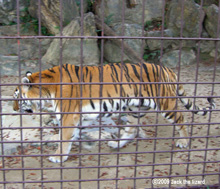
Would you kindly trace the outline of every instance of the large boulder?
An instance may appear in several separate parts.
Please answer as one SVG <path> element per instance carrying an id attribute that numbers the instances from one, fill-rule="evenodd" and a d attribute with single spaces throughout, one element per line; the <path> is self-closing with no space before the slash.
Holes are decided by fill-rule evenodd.
<path id="1" fill-rule="evenodd" d="M 112 40 L 106 40 L 104 46 L 104 57 L 107 61 L 112 63 L 115 62 L 121 62 L 121 58 L 122 50 L 121 46 L 116 46 L 113 42 Z M 125 24 L 124 27 L 124 35 L 127 36 L 141 36 L 142 34 L 142 28 L 140 25 L 136 24 Z M 126 39 L 124 40 L 129 46 L 129 47 L 133 49 L 137 54 L 141 56 L 142 39 Z M 119 25 L 117 25 L 113 26 L 113 29 L 117 35 L 121 35 L 122 27 L 120 23 Z M 123 61 L 127 62 L 131 62 L 133 60 L 130 58 L 125 54 L 123 56 Z"/>
<path id="2" fill-rule="evenodd" d="M 193 64 L 196 60 L 196 56 L 193 50 L 182 49 L 180 55 L 180 50 L 175 50 L 165 53 L 161 59 L 162 64 L 165 66 L 171 67 L 172 68 L 178 66 L 179 61 L 180 59 L 180 65 L 188 65 Z"/>
<path id="3" fill-rule="evenodd" d="M 133 1 L 137 3 L 130 5 L 129 2 L 131 1 L 115 0 L 106 0 L 102 1 L 96 1 L 95 11 L 99 18 L 103 18 L 105 23 L 106 24 L 111 27 L 114 32 L 119 36 L 123 35 L 126 36 L 131 36 L 142 37 L 142 30 L 143 26 L 147 21 L 156 20 L 156 21 L 161 20 L 162 17 L 163 1 L 161 0 L 154 1 L 148 0 L 145 1 L 145 5 L 143 8 L 143 1 Z M 104 58 L 109 62 L 121 62 L 122 58 L 121 46 L 116 46 L 112 40 L 106 40 L 104 47 Z M 125 41 L 137 54 L 141 56 L 142 40 L 138 39 L 127 39 L 123 41 Z M 131 62 L 133 60 L 125 54 L 123 56 L 123 61 Z M 124 24 L 122 27 L 122 15 L 124 9 Z M 144 24 L 142 18 L 143 12 L 144 10 Z M 102 17 L 104 12 L 104 18 Z M 124 29 L 124 34 L 122 33 Z"/>
<path id="4" fill-rule="evenodd" d="M 79 65 L 81 61 L 81 40 L 80 38 L 76 39 L 71 39 L 66 38 L 62 39 L 62 63 L 65 64 L 67 63 L 72 64 Z M 99 62 L 99 51 L 97 41 L 97 39 L 83 39 L 83 61 L 84 65 L 97 65 Z M 47 51 L 47 53 L 43 56 L 42 61 L 47 68 L 55 65 L 59 65 L 61 60 L 60 59 L 60 39 L 54 39 Z M 91 13 L 89 13 L 84 15 L 83 27 L 84 29 L 84 36 L 97 36 L 94 18 L 94 15 Z M 80 17 L 78 17 L 65 27 L 63 31 L 63 36 L 81 36 L 81 24 Z"/>
<path id="5" fill-rule="evenodd" d="M 200 44 L 200 52 L 202 53 L 206 53 L 206 54 L 210 53 L 214 48 L 215 50 L 215 42 L 213 41 L 209 41 L 203 40 L 205 41 L 201 41 Z"/>
<path id="6" fill-rule="evenodd" d="M 208 6 L 212 4 L 218 4 L 218 0 L 203 0 L 203 6 Z M 201 0 L 200 0 L 197 2 L 200 6 L 201 4 Z"/>
<path id="7" fill-rule="evenodd" d="M 194 2 L 194 0 L 189 0 L 185 1 L 179 0 L 174 0 L 172 1 L 171 1 L 168 7 L 167 15 L 166 19 L 167 23 L 167 28 L 171 30 L 173 30 L 174 36 L 180 36 L 181 27 L 183 27 L 182 30 L 183 34 L 182 32 L 183 37 L 199 37 L 200 35 L 200 31 L 202 31 L 202 25 L 204 18 L 205 14 L 203 10 L 201 10 L 199 5 Z M 182 16 L 182 5 L 183 7 L 183 19 Z M 182 24 L 183 22 L 183 26 L 181 26 Z M 184 6 L 183 4 L 184 1 Z"/>
<path id="8" fill-rule="evenodd" d="M 220 32 L 217 36 L 217 29 L 219 21 L 218 19 L 219 9 L 216 5 L 213 4 L 211 5 L 205 9 L 206 15 L 205 24 L 205 28 L 210 36 L 213 38 L 216 38 L 220 36 Z"/>
<path id="9" fill-rule="evenodd" d="M 39 51 L 36 49 L 39 49 L 39 41 L 38 39 L 21 39 L 20 38 L 19 43 L 17 39 L 1 39 L 0 54 L 1 55 L 10 55 L 17 56 L 18 54 L 18 48 L 20 51 L 20 60 L 34 59 L 38 59 L 39 57 Z M 0 29 L 0 35 L 3 36 L 16 36 L 17 34 L 17 25 L 14 25 L 10 26 L 1 26 Z M 24 25 L 20 25 L 20 36 L 32 36 L 36 35 L 33 28 L 31 27 L 27 30 L 29 31 L 23 30 Z M 41 43 L 41 55 L 43 56 L 46 52 L 47 48 L 48 48 L 51 41 L 50 39 L 43 39 L 40 41 Z"/>
<path id="10" fill-rule="evenodd" d="M 97 4 L 95 10 L 97 15 L 101 18 L 103 17 L 102 10 L 104 6 L 104 17 L 105 23 L 111 26 L 119 24 L 123 23 L 122 22 L 122 21 L 123 0 L 104 0 L 102 1 L 97 1 Z M 150 0 L 145 0 L 145 5 L 144 9 L 145 13 L 144 18 L 144 22 L 152 20 L 152 19 L 157 20 L 161 20 L 162 15 L 163 1 L 164 0 L 158 0 L 154 1 Z M 135 6 L 131 7 L 125 4 L 124 9 L 124 15 L 125 23 L 132 24 L 142 24 L 142 23 L 143 1 L 136 1 L 138 2 Z M 102 2 L 103 3 L 105 4 L 103 6 Z"/>
<path id="11" fill-rule="evenodd" d="M 12 75 L 14 76 L 19 74 L 19 63 L 20 63 L 22 74 L 26 72 L 27 71 L 27 67 L 33 71 L 38 71 L 39 69 L 38 60 L 40 55 L 43 56 L 48 48 L 50 44 L 51 40 L 49 39 L 19 39 L 21 40 L 13 39 L 1 39 L 0 53 L 1 75 Z M 10 26 L 1 26 L 0 29 L 0 35 L 3 36 L 16 36 L 17 34 L 17 25 L 14 25 Z M 31 26 L 27 31 L 23 29 L 24 25 L 20 25 L 20 36 L 36 35 L 33 28 Z M 39 50 L 39 46 L 40 48 L 42 50 Z M 17 56 L 20 55 L 20 58 Z"/>
<path id="12" fill-rule="evenodd" d="M 14 23 L 17 23 L 17 4 L 16 0 L 1 0 L 0 3 L 0 24 L 7 25 Z M 25 9 L 28 5 L 28 0 L 19 0 L 19 7 L 18 5 L 20 15 L 18 16 L 22 17 L 26 16 L 26 12 Z"/>
<path id="13" fill-rule="evenodd" d="M 59 33 L 61 13 L 60 6 L 61 8 L 60 1 L 58 0 L 43 0 L 45 1 L 41 1 L 41 8 L 40 6 L 41 12 L 41 19 L 42 23 L 48 30 L 48 32 L 55 35 L 55 34 Z M 62 1 L 62 18 L 63 26 L 65 26 L 69 24 L 72 20 L 78 16 L 79 16 L 79 10 L 75 0 L 64 0 L 66 1 Z M 39 18 L 38 11 L 38 1 L 34 0 L 30 0 L 30 6 L 28 10 L 31 16 L 38 19 Z"/>
<path id="14" fill-rule="evenodd" d="M 162 41 L 162 40 L 154 39 L 146 39 L 146 43 L 150 51 L 160 50 L 161 49 Z M 151 31 L 146 33 L 146 37 L 162 37 L 162 32 L 160 31 Z M 165 29 L 163 33 L 164 37 L 172 37 L 173 35 L 172 30 L 168 29 Z M 163 40 L 163 49 L 164 48 L 166 48 L 171 45 L 174 41 L 172 40 Z"/>

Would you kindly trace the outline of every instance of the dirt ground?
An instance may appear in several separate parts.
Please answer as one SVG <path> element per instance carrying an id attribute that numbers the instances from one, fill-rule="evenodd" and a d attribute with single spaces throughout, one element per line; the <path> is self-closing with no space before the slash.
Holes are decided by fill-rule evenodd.
<path id="1" fill-rule="evenodd" d="M 184 182 L 188 182 L 189 186 L 197 186 L 202 185 L 203 180 L 205 186 L 215 185 L 219 185 L 220 145 L 220 140 L 218 136 L 220 135 L 220 117 L 218 111 L 213 111 L 210 116 L 208 115 L 204 117 L 198 115 L 192 116 L 192 113 L 185 112 L 185 121 L 189 123 L 199 123 L 189 127 L 191 135 L 199 137 L 191 140 L 191 145 L 187 149 L 194 150 L 190 152 L 181 152 L 175 145 L 175 140 L 169 139 L 173 134 L 173 126 L 162 126 L 154 127 L 153 124 L 157 123 L 157 115 L 154 113 L 150 113 L 140 121 L 148 138 L 141 140 L 135 140 L 130 143 L 118 151 L 112 149 L 107 145 L 107 141 L 97 142 L 89 149 L 75 145 L 73 145 L 68 160 L 63 163 L 53 163 L 48 160 L 49 154 L 53 154 L 56 148 L 53 142 L 41 146 L 30 144 L 23 149 L 20 147 L 9 157 L 1 158 L 0 188 L 4 188 L 3 182 L 6 181 L 5 188 L 62 188 L 84 188 L 89 189 L 100 188 L 111 189 L 118 188 L 125 189 L 130 188 L 174 187 L 179 187 L 186 186 Z M 209 63 L 200 63 L 198 82 L 213 82 L 213 64 Z M 181 68 L 180 81 L 187 82 L 194 82 L 196 75 L 196 65 Z M 207 96 L 211 95 L 213 84 L 197 84 L 196 96 Z M 9 87 L 1 86 L 1 95 L 10 97 L 13 93 L 14 87 Z M 220 85 L 215 83 L 213 95 L 218 97 L 215 101 L 218 109 L 220 102 L 219 94 L 220 90 Z M 189 96 L 194 94 L 195 84 L 186 84 L 184 86 Z M 1 77 L 1 83 L 17 83 L 17 78 Z M 207 106 L 208 104 L 205 98 L 196 98 L 197 105 L 203 106 Z M 220 81 L 220 66 L 218 62 L 215 78 L 216 83 Z M 169 123 L 159 115 L 158 120 L 159 124 Z M 156 136 L 167 138 L 162 140 L 155 140 L 149 139 Z M 176 176 L 171 179 L 170 187 L 167 183 L 168 176 Z M 154 180 L 156 184 L 152 184 L 151 176 L 154 176 L 160 180 Z M 197 174 L 197 176 L 180 177 L 185 174 L 190 175 Z M 168 150 L 173 150 L 178 152 L 163 153 Z M 175 136 L 179 138 L 179 134 L 175 130 Z M 153 164 L 164 164 L 166 165 L 155 166 Z M 202 176 L 203 171 L 209 176 Z M 36 156 L 42 154 L 46 155 L 42 157 Z M 27 182 L 25 184 L 19 183 L 23 181 Z M 209 121 L 216 124 L 208 124 Z M 158 153 L 151 153 L 155 150 Z M 93 155 L 98 152 L 100 155 Z M 57 133 L 53 129 L 52 133 Z M 138 166 L 134 166 L 136 161 Z M 99 178 L 99 182 L 94 180 Z M 210 138 L 201 138 L 206 136 Z M 25 155 L 20 158 L 19 155 Z M 100 166 L 106 166 L 102 169 Z M 38 182 L 43 180 L 43 183 Z"/>

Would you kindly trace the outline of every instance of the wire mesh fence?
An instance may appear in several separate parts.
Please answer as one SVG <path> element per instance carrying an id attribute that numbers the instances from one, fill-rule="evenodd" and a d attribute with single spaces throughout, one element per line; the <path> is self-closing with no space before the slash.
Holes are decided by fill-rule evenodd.
<path id="1" fill-rule="evenodd" d="M 219 41 L 220 1 L 199 1 L 133 0 L 121 1 L 89 0 L 69 1 L 65 0 L 47 1 L 16 1 L 14 9 L 16 13 L 14 22 L 17 34 L 0 32 L 0 39 L 3 45 L 8 43 L 15 54 L 7 53 L 0 55 L 1 67 L 0 87 L 1 141 L 1 161 L 0 188 L 173 188 L 218 188 L 220 181 L 219 156 L 219 97 L 220 86 L 219 57 Z M 214 29 L 208 24 L 209 11 L 212 7 L 215 11 Z M 25 48 L 32 48 L 34 58 L 26 60 Z M 35 35 L 28 30 L 29 35 L 23 34 L 24 30 L 28 28 L 30 23 L 35 25 Z M 149 18 L 149 12 L 152 7 L 152 14 L 159 14 L 157 19 Z M 15 64 L 3 59 L 7 57 L 16 57 Z M 75 18 L 71 17 L 74 13 L 71 8 L 77 8 L 78 13 Z M 35 10 L 35 18 L 29 17 L 31 11 Z M 207 59 L 204 51 L 213 55 Z M 13 74 L 7 75 L 12 66 Z M 113 63 L 114 58 L 121 61 Z M 190 17 L 196 24 L 189 22 Z M 7 26 L 1 25 L 0 29 Z M 138 44 L 138 49 L 133 44 Z M 130 34 L 134 30 L 136 34 Z M 71 15 L 67 14 L 70 9 Z M 130 17 L 133 13 L 135 18 Z"/>

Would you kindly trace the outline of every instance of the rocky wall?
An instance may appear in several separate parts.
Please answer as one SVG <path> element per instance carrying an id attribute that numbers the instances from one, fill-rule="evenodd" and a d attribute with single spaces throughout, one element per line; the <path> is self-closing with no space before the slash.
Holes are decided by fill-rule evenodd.
<path id="1" fill-rule="evenodd" d="M 14 36 L 18 35 L 25 36 L 29 35 L 34 36 L 38 36 L 38 23 L 35 23 L 39 17 L 38 10 L 40 6 L 41 12 L 41 26 L 47 29 L 46 35 L 60 35 L 60 24 L 63 23 L 63 28 L 62 35 L 67 36 L 78 36 L 82 35 L 81 22 L 83 23 L 83 35 L 88 36 L 97 36 L 104 32 L 97 28 L 95 17 L 102 18 L 104 22 L 116 35 L 121 36 L 121 35 L 135 37 L 178 37 L 195 38 L 200 37 L 207 38 L 214 38 L 219 37 L 218 29 L 219 17 L 219 10 L 217 0 L 207 1 L 203 1 L 203 6 L 201 6 L 201 1 L 190 0 L 184 1 L 178 0 L 166 1 L 160 0 L 154 1 L 150 0 L 146 0 L 144 5 L 142 0 L 127 0 L 123 2 L 122 0 L 84 0 L 83 8 L 84 20 L 81 19 L 80 0 L 65 0 L 61 6 L 58 0 L 52 1 L 50 0 L 42 1 L 41 6 L 34 0 L 19 0 L 20 30 L 18 31 L 17 20 L 17 7 L 16 0 L 0 0 L 0 36 Z M 62 42 L 62 63 L 79 64 L 82 62 L 86 65 L 96 65 L 100 63 L 101 57 L 100 49 L 101 45 L 100 40 L 94 39 L 83 39 L 83 56 L 81 61 L 81 39 L 40 39 L 1 39 L 0 53 L 1 75 L 18 75 L 18 69 L 20 63 L 22 74 L 26 72 L 27 67 L 33 71 L 39 70 L 39 63 L 43 63 L 41 68 L 47 68 L 60 63 L 60 45 Z M 138 39 L 127 39 L 123 41 L 128 44 L 139 56 L 143 56 L 145 61 L 158 63 L 160 60 L 164 65 L 171 66 L 176 66 L 180 59 L 182 65 L 193 64 L 196 60 L 196 56 L 198 48 L 202 58 L 209 59 L 215 57 L 217 44 L 217 51 L 220 52 L 220 45 L 214 41 L 203 40 L 199 42 L 198 40 L 168 40 L 148 39 L 144 40 Z M 126 53 L 122 54 L 122 47 L 115 44 L 113 40 L 105 40 L 104 41 L 104 48 L 103 52 L 105 63 L 123 61 L 130 62 L 132 61 Z M 164 23 L 162 23 L 162 12 L 166 13 Z M 182 49 L 181 59 L 179 57 L 180 45 Z M 63 16 L 61 17 L 60 7 L 62 7 Z M 164 24 L 164 31 L 162 31 L 162 24 Z M 144 19 L 142 13 L 144 10 Z M 59 21 L 62 17 L 62 22 Z M 141 31 L 144 27 L 144 32 Z"/>

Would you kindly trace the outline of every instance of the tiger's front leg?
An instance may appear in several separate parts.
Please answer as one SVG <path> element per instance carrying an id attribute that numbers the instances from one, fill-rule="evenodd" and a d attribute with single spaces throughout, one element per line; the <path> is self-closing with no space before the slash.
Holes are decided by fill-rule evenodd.
<path id="1" fill-rule="evenodd" d="M 132 140 L 128 140 L 130 139 L 134 139 L 137 135 L 137 129 L 136 125 L 135 127 L 125 127 L 125 131 L 120 139 L 124 139 L 123 140 L 115 141 L 109 141 L 108 144 L 110 147 L 115 148 L 119 148 L 117 147 L 121 148 L 127 144 L 127 143 Z M 133 125 L 138 124 L 138 119 L 132 116 L 133 115 L 128 115 L 127 125 Z M 145 135 L 143 130 L 139 126 L 139 136 L 143 138 L 145 138 Z"/>
<path id="2" fill-rule="evenodd" d="M 73 125 L 77 126 L 78 124 L 78 116 L 69 115 L 65 115 L 64 117 L 63 115 L 63 126 L 71 126 L 68 128 L 60 128 L 63 129 L 59 131 L 59 139 L 61 140 L 59 143 L 58 148 L 55 153 L 55 156 L 50 156 L 49 159 L 52 162 L 57 163 L 66 161 L 68 159 L 68 155 L 67 154 L 69 154 L 72 144 L 74 136 L 75 130 L 78 129 L 73 126 Z M 59 155 L 65 154 L 67 155 L 61 156 L 56 156 L 56 154 Z M 61 142 L 63 141 L 70 141 L 68 142 Z M 72 118 L 73 117 L 75 118 Z M 74 123 L 76 124 L 73 124 Z"/>

